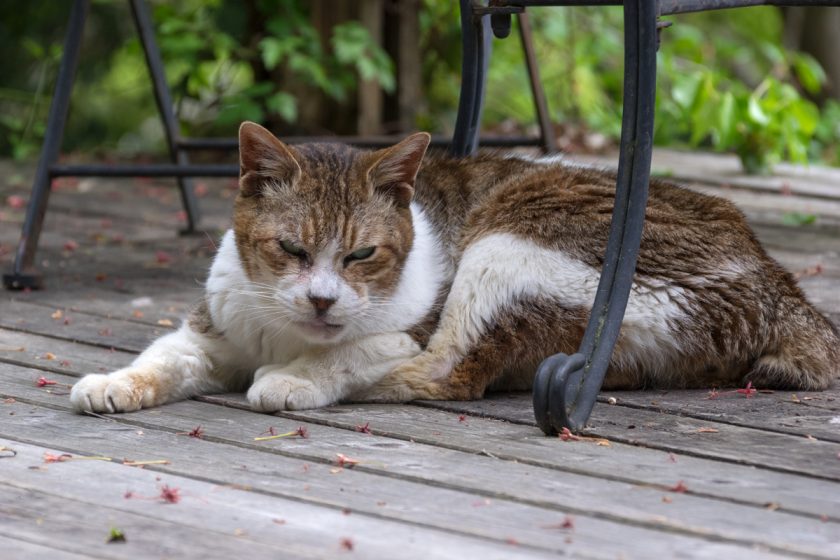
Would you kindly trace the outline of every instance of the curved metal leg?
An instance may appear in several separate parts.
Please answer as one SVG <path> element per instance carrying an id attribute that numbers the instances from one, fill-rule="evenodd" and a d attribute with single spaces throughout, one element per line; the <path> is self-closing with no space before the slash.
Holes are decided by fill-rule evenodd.
<path id="1" fill-rule="evenodd" d="M 489 61 L 492 35 L 489 23 L 489 16 L 476 16 L 473 11 L 474 0 L 460 0 L 462 41 L 462 80 L 456 124 L 450 151 L 453 156 L 462 157 L 472 154 L 477 149 L 487 69 Z"/>
<path id="2" fill-rule="evenodd" d="M 189 159 L 187 153 L 179 148 L 178 143 L 180 138 L 179 125 L 173 109 L 173 103 L 168 86 L 160 53 L 155 38 L 154 29 L 149 11 L 145 0 L 130 0 L 131 10 L 144 52 L 145 58 L 152 80 L 155 99 L 161 116 L 171 158 L 173 162 L 179 165 L 189 165 Z M 183 205 L 187 219 L 187 226 L 183 233 L 191 233 L 195 232 L 200 216 L 198 205 L 193 190 L 193 181 L 184 177 L 178 177 L 177 179 Z"/>
<path id="3" fill-rule="evenodd" d="M 547 435 L 553 435 L 565 428 L 575 431 L 584 429 L 603 381 L 619 331 L 628 299 L 638 254 L 645 214 L 651 159 L 655 93 L 656 49 L 656 0 L 624 0 L 625 57 L 624 97 L 621 146 L 615 203 L 602 274 L 588 325 L 578 352 L 571 356 L 561 354 L 550 357 L 540 365 L 534 384 L 534 404 L 537 423 Z"/>
<path id="4" fill-rule="evenodd" d="M 34 179 L 12 273 L 3 275 L 4 286 L 9 289 L 34 289 L 42 287 L 42 277 L 34 268 L 35 256 L 50 193 L 51 182 L 50 167 L 58 161 L 74 81 L 78 62 L 85 22 L 89 8 L 89 0 L 75 0 L 71 12 L 53 98 L 49 112 L 45 137 Z"/>

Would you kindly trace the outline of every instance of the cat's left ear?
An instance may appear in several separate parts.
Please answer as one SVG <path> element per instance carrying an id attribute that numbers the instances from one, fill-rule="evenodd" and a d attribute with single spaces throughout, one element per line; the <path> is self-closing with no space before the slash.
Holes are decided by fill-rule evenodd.
<path id="1" fill-rule="evenodd" d="M 422 132 L 411 135 L 394 146 L 375 152 L 375 161 L 368 171 L 368 175 L 373 186 L 373 191 L 383 193 L 393 198 L 399 207 L 408 207 L 414 194 L 414 183 L 424 155 L 432 138 L 428 133 Z"/>

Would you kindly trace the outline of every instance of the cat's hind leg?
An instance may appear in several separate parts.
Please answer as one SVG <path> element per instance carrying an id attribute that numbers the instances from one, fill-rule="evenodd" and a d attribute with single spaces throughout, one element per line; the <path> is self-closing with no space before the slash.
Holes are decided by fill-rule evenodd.
<path id="1" fill-rule="evenodd" d="M 218 333 L 202 328 L 194 313 L 190 320 L 184 323 L 178 331 L 159 338 L 135 359 L 129 366 L 108 374 L 89 374 L 76 383 L 71 390 L 70 399 L 76 411 L 102 412 L 106 413 L 129 412 L 191 397 L 202 393 L 219 392 L 229 388 L 224 379 L 214 375 L 213 355 L 219 351 L 224 342 Z"/>
<path id="2" fill-rule="evenodd" d="M 491 234 L 471 244 L 463 254 L 437 328 L 424 352 L 400 366 L 360 397 L 366 400 L 399 401 L 418 399 L 471 399 L 481 397 L 487 387 L 512 370 L 535 368 L 542 358 L 556 351 L 574 351 L 585 326 L 584 310 L 594 296 L 599 278 L 599 271 L 559 251 L 542 247 L 528 240 L 508 234 Z M 524 375 L 534 376 L 532 369 Z"/>

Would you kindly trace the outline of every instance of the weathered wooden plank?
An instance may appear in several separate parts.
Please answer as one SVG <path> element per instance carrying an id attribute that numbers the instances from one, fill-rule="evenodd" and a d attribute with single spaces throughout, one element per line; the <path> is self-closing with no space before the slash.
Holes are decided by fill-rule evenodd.
<path id="1" fill-rule="evenodd" d="M 22 489 L 0 482 L 4 499 L 0 505 L 3 522 L 0 526 L 0 533 L 7 537 L 22 538 L 30 542 L 44 546 L 60 543 L 62 548 L 73 553 L 104 558 L 124 558 L 173 557 L 198 560 L 212 553 L 234 558 L 243 552 L 265 558 L 282 553 L 282 548 L 240 541 L 234 534 L 222 535 L 211 531 L 172 525 L 149 516 L 134 514 L 101 506 L 91 501 L 80 501 L 58 498 L 38 489 Z M 124 544 L 106 544 L 110 527 L 120 527 L 128 536 Z"/>
<path id="2" fill-rule="evenodd" d="M 840 502 L 827 498 L 821 483 L 798 479 L 790 480 L 783 474 L 682 455 L 677 463 L 672 463 L 662 452 L 631 445 L 615 443 L 608 449 L 602 446 L 587 446 L 583 451 L 572 456 L 576 461 L 570 464 L 568 457 L 558 458 L 554 447 L 546 440 L 523 435 L 516 426 L 474 419 L 467 426 L 453 421 L 454 415 L 444 412 L 417 410 L 413 407 L 367 407 L 363 406 L 285 414 L 286 416 L 350 428 L 372 420 L 376 426 L 387 426 L 387 435 L 477 452 L 486 451 L 494 455 L 584 473 L 599 474 L 608 478 L 616 478 L 615 463 L 637 467 L 622 472 L 629 483 L 659 485 L 679 480 L 691 481 L 691 491 L 699 494 L 739 500 L 759 505 L 774 503 L 785 509 L 840 518 Z M 72 371 L 60 371 L 69 375 L 102 369 L 117 369 L 130 361 L 131 354 L 109 352 L 100 348 L 61 342 L 66 347 L 54 346 L 61 341 L 41 339 L 52 344 L 56 359 L 69 360 Z M 28 356 L 14 356 L 16 364 L 39 368 L 48 367 L 55 362 L 39 359 L 43 354 L 32 350 L 35 335 L 23 334 L 0 330 L 0 343 L 13 348 L 18 345 L 27 347 Z M 234 406 L 248 408 L 241 396 L 208 398 Z M 27 394 L 31 399 L 37 372 L 31 371 L 28 377 L 19 377 L 19 384 L 26 384 Z M 488 413 L 494 414 L 499 400 L 486 400 Z M 658 395 L 650 392 L 631 393 L 638 400 Z M 530 404 L 526 404 L 525 419 L 530 423 Z M 707 433 L 705 437 L 715 437 L 720 434 Z M 67 389 L 60 388 L 57 392 L 63 394 Z M 8 339 L 7 334 L 19 335 Z"/>
<path id="3" fill-rule="evenodd" d="M 42 453 L 60 454 L 60 451 L 20 443 L 2 442 L 18 451 L 14 461 L 0 467 L 4 484 L 16 491 L 44 494 L 74 507 L 74 502 L 112 510 L 113 525 L 125 530 L 129 544 L 143 536 L 122 523 L 124 514 L 153 518 L 164 523 L 158 532 L 175 548 L 191 547 L 199 549 L 189 554 L 218 555 L 197 531 L 225 537 L 240 549 L 233 558 L 255 554 L 266 557 L 332 558 L 341 551 L 341 538 L 352 538 L 355 551 L 369 557 L 392 558 L 415 558 L 417 551 L 403 545 L 408 542 L 421 542 L 431 557 L 450 558 L 479 555 L 503 557 L 507 551 L 491 542 L 423 527 L 357 514 L 347 514 L 334 507 L 324 507 L 262 494 L 242 488 L 215 485 L 207 482 L 126 466 L 111 462 L 74 460 L 45 465 Z M 163 484 L 178 489 L 180 498 L 176 504 L 168 504 L 157 498 Z M 96 551 L 109 551 L 114 545 L 102 546 L 110 526 L 95 527 Z M 543 557 L 542 552 L 525 549 L 510 551 L 516 556 L 530 558 Z M 135 498 L 125 499 L 126 492 L 132 492 Z M 185 556 L 179 549 L 177 557 Z"/>
<path id="4" fill-rule="evenodd" d="M 814 165 L 804 166 L 784 163 L 774 166 L 774 174 L 768 176 L 746 175 L 735 155 L 658 148 L 653 151 L 652 165 L 654 173 L 665 174 L 672 180 L 724 185 L 760 192 L 789 192 L 799 195 L 811 196 L 834 200 L 840 198 L 836 185 L 840 183 L 840 171 L 834 168 Z M 614 169 L 617 164 L 617 157 L 613 155 L 575 155 L 570 159 Z"/>
<path id="5" fill-rule="evenodd" d="M 136 357 L 135 353 L 106 349 L 85 344 L 0 328 L 0 361 L 11 364 L 34 368 L 46 372 L 54 372 L 77 376 L 84 373 L 106 373 L 128 365 Z"/>
<path id="6" fill-rule="evenodd" d="M 600 404 L 594 408 L 588 431 L 591 435 L 668 452 L 680 453 L 784 472 L 807 475 L 828 480 L 840 481 L 840 462 L 836 458 L 840 450 L 840 444 L 715 422 L 713 426 L 707 421 L 638 409 Z M 425 401 L 423 405 L 447 410 L 477 414 L 529 425 L 534 425 L 531 395 L 523 394 L 491 395 L 483 401 Z M 720 431 L 713 433 L 701 431 L 712 427 Z"/>
<path id="7" fill-rule="evenodd" d="M 733 391 L 721 390 L 711 396 L 708 391 L 687 390 L 683 391 L 618 391 L 605 393 L 598 399 L 603 404 L 610 398 L 617 399 L 617 406 L 628 406 L 686 416 L 709 421 L 781 432 L 805 437 L 812 436 L 822 440 L 840 443 L 840 414 L 829 409 L 801 406 L 809 401 L 829 402 L 828 398 L 836 399 L 840 393 L 840 387 L 825 392 L 800 392 L 778 391 L 770 393 L 758 392 L 748 398 Z"/>
<path id="8" fill-rule="evenodd" d="M 48 546 L 36 544 L 10 537 L 0 535 L 0 548 L 5 558 L 20 560 L 44 558 L 48 558 L 51 560 L 84 560 L 90 558 L 87 555 L 77 554 L 61 550 Z"/>
<path id="9" fill-rule="evenodd" d="M 195 303 L 200 300 L 201 293 L 197 290 L 176 292 L 169 292 L 165 298 L 157 297 L 158 291 L 149 286 L 144 292 L 149 295 L 135 296 L 124 293 L 110 293 L 100 290 L 93 292 L 85 290 L 70 290 L 59 292 L 33 292 L 23 301 L 28 305 L 36 305 L 46 308 L 49 314 L 60 312 L 62 317 L 58 324 L 62 326 L 66 318 L 72 325 L 74 315 L 88 315 L 143 325 L 159 330 L 163 326 L 167 328 L 177 327 L 181 322 L 182 318 L 187 316 Z M 60 334 L 62 329 L 57 329 Z"/>
<path id="10" fill-rule="evenodd" d="M 170 331 L 173 327 L 163 326 L 154 327 L 134 322 L 79 313 L 73 313 L 70 324 L 65 324 L 63 319 L 54 319 L 50 310 L 44 307 L 13 299 L 0 301 L 0 327 L 12 330 L 44 335 L 68 341 L 78 341 L 118 350 L 140 352 L 154 339 Z"/>
<path id="11" fill-rule="evenodd" d="M 818 518 L 825 514 L 840 522 L 840 498 L 833 495 L 834 483 L 679 454 L 670 454 L 641 447 L 613 442 L 599 445 L 597 439 L 569 443 L 574 452 L 559 452 L 555 441 L 533 431 L 523 431 L 519 425 L 470 415 L 462 421 L 458 415 L 447 411 L 410 406 L 390 407 L 367 405 L 344 405 L 320 410 L 282 413 L 283 417 L 324 424 L 353 430 L 355 426 L 369 424 L 372 433 L 535 465 L 635 484 L 664 488 L 679 480 L 685 481 L 690 493 L 764 507 L 768 505 Z M 208 400 L 234 405 L 246 403 L 232 396 L 210 396 Z"/>
<path id="12" fill-rule="evenodd" d="M 691 538 L 672 531 L 663 532 L 596 518 L 573 510 L 567 511 L 518 503 L 487 492 L 471 493 L 438 485 L 427 485 L 390 476 L 379 476 L 368 471 L 375 467 L 359 466 L 353 469 L 338 469 L 332 464 L 290 457 L 275 446 L 261 449 L 232 448 L 217 441 L 181 436 L 147 427 L 141 429 L 117 422 L 109 423 L 52 409 L 41 408 L 18 402 L 0 406 L 0 410 L 16 412 L 0 428 L 0 438 L 13 431 L 15 439 L 42 446 L 61 441 L 51 446 L 70 453 L 142 459 L 167 457 L 172 464 L 148 467 L 159 473 L 195 478 L 223 486 L 246 487 L 253 492 L 272 497 L 287 498 L 343 511 L 347 507 L 355 514 L 405 522 L 495 541 L 504 548 L 507 557 L 507 539 L 515 539 L 524 546 L 541 547 L 572 555 L 602 557 L 688 554 L 697 558 L 720 558 L 719 554 L 749 554 L 754 545 L 739 546 L 718 542 L 719 536 L 708 540 Z M 569 513 L 575 514 L 575 528 L 570 533 L 554 527 Z M 235 423 L 216 412 L 216 422 L 235 428 Z M 332 451 L 355 449 L 332 441 Z M 311 441 L 324 437 L 314 426 Z M 422 461 L 413 463 L 413 470 L 423 469 Z M 411 446 L 403 442 L 392 442 L 398 447 Z M 284 441 L 281 446 L 297 445 L 293 442 Z M 281 429 L 297 425 L 287 422 Z M 367 441 L 367 449 L 376 442 Z"/>
<path id="13" fill-rule="evenodd" d="M 771 254 L 773 249 L 777 248 L 789 250 L 794 249 L 809 254 L 828 254 L 838 251 L 838 241 L 837 232 L 833 229 L 809 227 L 781 227 L 774 225 L 752 224 L 753 229 L 764 246 L 770 250 Z"/>
<path id="14" fill-rule="evenodd" d="M 112 417 L 119 422 L 137 426 L 142 429 L 166 429 L 186 433 L 200 424 L 205 431 L 205 438 L 238 446 L 237 456 L 245 449 L 266 453 L 276 453 L 313 462 L 334 463 L 338 450 L 363 461 L 354 471 L 362 470 L 386 477 L 472 492 L 491 500 L 507 500 L 549 509 L 587 513 L 612 520 L 697 535 L 713 535 L 717 538 L 737 542 L 750 542 L 757 535 L 762 535 L 760 542 L 776 549 L 811 553 L 816 542 L 810 534 L 804 542 L 781 542 L 761 533 L 770 524 L 785 534 L 796 535 L 824 530 L 835 523 L 822 523 L 818 520 L 685 494 L 663 502 L 663 489 L 636 485 L 556 470 L 551 470 L 487 455 L 479 456 L 430 446 L 308 424 L 313 437 L 303 441 L 285 441 L 281 447 L 271 447 L 254 442 L 253 437 L 266 429 L 266 416 L 230 409 L 226 410 L 221 420 L 219 408 L 194 402 L 181 402 L 157 409 Z M 59 406 L 45 391 L 34 394 Z M 535 434 L 535 429 L 526 428 L 521 437 Z M 565 445 L 559 440 L 554 439 L 555 446 Z M 18 433 L 27 427 L 18 425 Z"/>

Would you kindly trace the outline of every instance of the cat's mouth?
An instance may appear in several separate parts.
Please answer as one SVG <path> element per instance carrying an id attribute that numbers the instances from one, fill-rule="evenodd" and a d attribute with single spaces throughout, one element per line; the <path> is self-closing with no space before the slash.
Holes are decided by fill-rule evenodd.
<path id="1" fill-rule="evenodd" d="M 318 335 L 327 338 L 331 338 L 340 332 L 344 327 L 344 325 L 331 323 L 319 318 L 297 322 L 297 325 L 303 330 L 308 333 Z"/>

